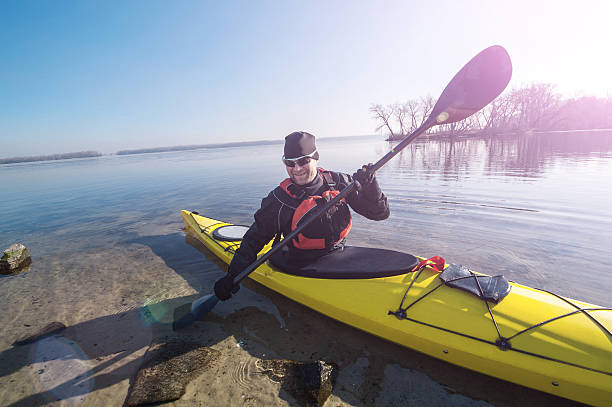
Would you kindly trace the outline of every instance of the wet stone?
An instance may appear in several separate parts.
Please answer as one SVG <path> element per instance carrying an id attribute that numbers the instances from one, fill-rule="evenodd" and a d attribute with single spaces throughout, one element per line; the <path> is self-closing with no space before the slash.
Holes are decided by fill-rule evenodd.
<path id="1" fill-rule="evenodd" d="M 301 405 L 308 406 L 315 406 L 319 407 L 323 405 L 331 393 L 337 376 L 338 370 L 335 364 L 322 361 L 310 362 L 297 362 L 286 360 L 259 360 L 258 363 L 260 369 L 272 380 L 281 383 L 281 387 L 295 398 Z"/>
<path id="2" fill-rule="evenodd" d="M 176 340 L 163 343 L 155 343 L 150 346 L 145 355 L 145 359 L 132 384 L 125 403 L 126 406 L 136 406 L 178 400 L 185 392 L 186 385 L 192 380 L 201 374 L 219 355 L 218 351 L 203 346 L 200 344 Z"/>
<path id="3" fill-rule="evenodd" d="M 23 244 L 17 243 L 6 248 L 0 259 L 0 274 L 13 274 L 21 271 L 31 264 L 31 258 L 28 249 Z"/>
<path id="4" fill-rule="evenodd" d="M 50 323 L 44 327 L 34 334 L 25 336 L 15 341 L 13 345 L 19 346 L 35 342 L 45 337 L 53 335 L 60 332 L 66 328 L 66 327 L 63 323 L 55 321 Z"/>

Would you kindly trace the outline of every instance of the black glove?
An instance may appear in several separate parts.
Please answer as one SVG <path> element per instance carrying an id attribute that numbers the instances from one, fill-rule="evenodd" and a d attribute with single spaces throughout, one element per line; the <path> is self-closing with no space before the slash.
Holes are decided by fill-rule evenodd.
<path id="1" fill-rule="evenodd" d="M 373 163 L 368 163 L 370 164 L 365 165 L 353 174 L 353 179 L 358 182 L 357 189 L 361 194 L 367 197 L 368 200 L 375 201 L 379 200 L 382 196 L 382 192 L 378 184 L 374 171 L 372 171 Z"/>
<path id="2" fill-rule="evenodd" d="M 342 232 L 347 228 L 351 221 L 350 209 L 344 201 L 340 200 L 332 206 L 326 210 L 324 214 L 320 216 L 303 229 L 302 233 L 307 237 L 312 238 L 322 238 L 335 242 L 340 241 Z M 319 207 L 325 206 L 333 199 L 331 194 L 326 194 L 315 200 Z"/>
<path id="3" fill-rule="evenodd" d="M 214 286 L 214 290 L 215 294 L 220 300 L 224 301 L 231 298 L 232 294 L 237 293 L 240 288 L 239 284 L 234 285 L 232 276 L 228 274 L 217 281 Z"/>
<path id="4" fill-rule="evenodd" d="M 333 217 L 337 212 L 344 204 L 341 200 L 334 205 L 330 207 L 322 217 L 324 217 L 328 219 L 332 219 Z M 325 205 L 333 199 L 331 195 L 327 194 L 325 195 L 324 195 L 320 198 L 316 199 L 315 201 L 318 205 L 323 206 Z"/>

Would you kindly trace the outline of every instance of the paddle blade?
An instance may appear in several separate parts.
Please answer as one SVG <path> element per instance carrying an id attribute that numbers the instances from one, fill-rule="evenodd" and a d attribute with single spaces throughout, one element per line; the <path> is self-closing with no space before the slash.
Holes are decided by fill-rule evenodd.
<path id="1" fill-rule="evenodd" d="M 190 311 L 183 316 L 179 319 L 173 322 L 173 329 L 174 331 L 182 329 L 203 318 L 206 314 L 212 310 L 219 301 L 219 299 L 213 294 L 211 294 L 200 298 L 193 302 L 191 305 Z"/>
<path id="2" fill-rule="evenodd" d="M 219 301 L 218 297 L 214 294 L 209 294 L 209 295 L 202 297 L 198 299 L 192 303 L 191 312 L 198 321 L 205 316 L 209 312 L 214 308 Z"/>
<path id="3" fill-rule="evenodd" d="M 194 322 L 195 322 L 195 318 L 191 312 L 188 312 L 179 319 L 174 321 L 172 325 L 173 332 L 184 328 L 190 325 Z"/>
<path id="4" fill-rule="evenodd" d="M 504 90 L 509 82 L 512 75 L 512 66 L 510 58 L 506 50 L 502 46 L 494 45 L 482 51 L 469 61 L 453 78 L 443 91 L 428 120 L 431 126 L 456 122 L 464 119 L 486 106 Z"/>

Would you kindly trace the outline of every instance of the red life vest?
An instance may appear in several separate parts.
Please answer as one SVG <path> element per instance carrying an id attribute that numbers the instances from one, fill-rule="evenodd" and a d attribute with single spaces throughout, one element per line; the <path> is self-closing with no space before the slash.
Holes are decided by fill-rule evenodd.
<path id="1" fill-rule="evenodd" d="M 332 222 L 325 222 L 325 226 L 324 230 L 317 230 L 310 225 L 291 242 L 295 248 L 303 250 L 309 250 L 329 248 L 343 240 L 348 234 L 352 225 L 352 217 L 345 198 L 340 201 L 342 203 L 332 219 L 340 224 Z M 289 177 L 280 183 L 280 187 L 296 204 L 291 224 L 291 231 L 295 230 L 298 226 L 300 222 L 308 213 L 319 205 L 324 205 L 327 200 L 332 199 L 340 193 L 335 188 L 335 184 L 330 172 L 321 168 L 318 168 L 319 175 L 323 178 L 325 184 L 329 189 L 322 192 L 322 195 L 299 197 L 290 192 L 290 187 L 293 183 Z"/>

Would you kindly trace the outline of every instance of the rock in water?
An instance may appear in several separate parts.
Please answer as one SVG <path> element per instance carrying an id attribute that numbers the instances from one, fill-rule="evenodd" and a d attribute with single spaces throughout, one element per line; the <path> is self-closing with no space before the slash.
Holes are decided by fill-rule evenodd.
<path id="1" fill-rule="evenodd" d="M 4 251 L 3 255 L 0 259 L 0 273 L 5 274 L 12 274 L 17 272 L 26 267 L 31 263 L 31 259 L 30 254 L 27 248 L 23 244 L 17 243 L 12 245 Z"/>
<path id="2" fill-rule="evenodd" d="M 43 328 L 34 334 L 23 337 L 14 342 L 13 345 L 22 345 L 35 342 L 43 338 L 57 333 L 65 329 L 67 327 L 63 323 L 59 322 L 52 322 L 47 325 Z"/>
<path id="3" fill-rule="evenodd" d="M 282 387 L 302 404 L 308 406 L 314 406 L 321 407 L 325 402 L 331 393 L 337 376 L 337 368 L 335 364 L 329 363 L 323 361 L 309 362 L 297 362 L 286 360 L 259 360 L 258 364 L 265 374 L 273 380 L 282 383 Z"/>
<path id="4" fill-rule="evenodd" d="M 218 357 L 219 351 L 205 347 L 200 344 L 176 340 L 163 343 L 153 343 L 147 351 L 143 365 L 137 374 L 127 396 L 125 406 L 136 406 L 155 403 L 173 401 L 179 399 L 184 393 L 187 384 L 205 370 L 212 361 Z"/>

